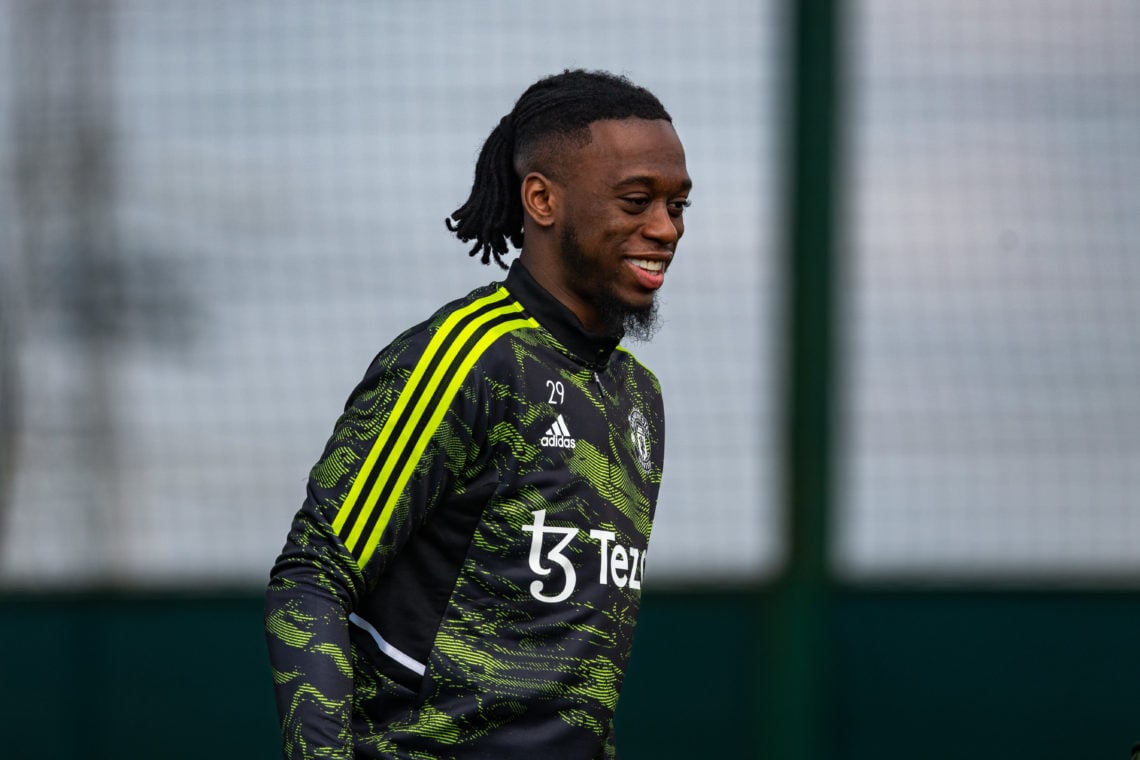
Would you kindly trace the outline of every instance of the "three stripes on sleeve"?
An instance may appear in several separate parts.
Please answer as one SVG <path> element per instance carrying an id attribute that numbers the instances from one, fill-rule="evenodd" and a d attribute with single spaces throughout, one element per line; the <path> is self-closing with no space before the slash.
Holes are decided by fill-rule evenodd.
<path id="1" fill-rule="evenodd" d="M 499 338 L 515 330 L 537 328 L 538 324 L 509 293 L 503 286 L 495 291 L 453 312 L 436 330 L 403 389 L 360 468 L 333 522 L 333 528 L 362 568 L 374 554 L 401 496 L 419 461 L 475 362 Z"/>

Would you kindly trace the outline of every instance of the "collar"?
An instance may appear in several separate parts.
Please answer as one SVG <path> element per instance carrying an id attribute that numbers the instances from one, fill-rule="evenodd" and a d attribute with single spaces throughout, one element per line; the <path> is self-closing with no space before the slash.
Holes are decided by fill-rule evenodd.
<path id="1" fill-rule="evenodd" d="M 538 322 L 575 356 L 594 368 L 603 368 L 620 341 L 620 337 L 606 336 L 587 331 L 575 314 L 541 286 L 517 258 L 512 264 L 504 283 L 508 290 Z"/>

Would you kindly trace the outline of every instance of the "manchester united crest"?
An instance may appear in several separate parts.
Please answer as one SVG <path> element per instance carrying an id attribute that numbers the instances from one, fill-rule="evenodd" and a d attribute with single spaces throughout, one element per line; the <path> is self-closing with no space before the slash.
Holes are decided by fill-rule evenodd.
<path id="1" fill-rule="evenodd" d="M 652 470 L 652 462 L 650 448 L 650 432 L 648 423 L 642 412 L 638 409 L 634 409 L 628 417 L 630 428 L 629 433 L 633 447 L 643 472 L 648 473 Z"/>

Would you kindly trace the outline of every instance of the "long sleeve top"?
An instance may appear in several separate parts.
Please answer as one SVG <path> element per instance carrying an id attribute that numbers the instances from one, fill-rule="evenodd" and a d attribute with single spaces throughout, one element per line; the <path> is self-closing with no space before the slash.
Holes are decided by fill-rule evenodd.
<path id="1" fill-rule="evenodd" d="M 266 629 L 286 758 L 573 758 L 616 757 L 612 722 L 631 648 L 662 467 L 664 421 L 659 382 L 614 339 L 590 334 L 516 262 L 503 282 L 479 288 L 405 332 L 379 353 L 352 394 L 308 480 L 306 496 L 271 574 L 266 601 Z"/>

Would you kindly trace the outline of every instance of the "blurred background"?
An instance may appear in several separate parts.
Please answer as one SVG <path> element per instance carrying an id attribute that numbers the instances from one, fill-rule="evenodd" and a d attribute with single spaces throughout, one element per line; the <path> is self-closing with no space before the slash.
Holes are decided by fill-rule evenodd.
<path id="1" fill-rule="evenodd" d="M 1125 758 L 1140 729 L 1140 5 L 1130 0 L 785 0 L 523 2 L 224 0 L 0 0 L 0 721 L 4 758 L 278 757 L 276 722 L 261 629 L 261 593 L 314 463 L 346 398 L 375 352 L 442 303 L 502 274 L 467 257 L 442 220 L 466 199 L 481 142 L 530 82 L 569 67 L 621 72 L 655 92 L 674 116 L 695 184 L 685 238 L 663 299 L 664 326 L 652 343 L 631 347 L 662 379 L 669 418 L 666 466 L 635 653 L 618 716 L 623 758 Z"/>

